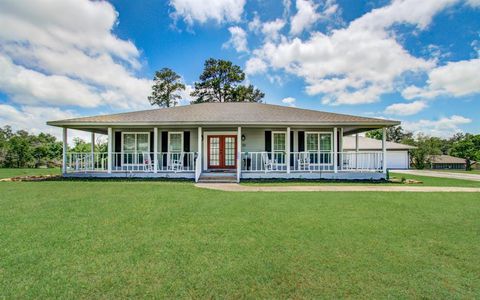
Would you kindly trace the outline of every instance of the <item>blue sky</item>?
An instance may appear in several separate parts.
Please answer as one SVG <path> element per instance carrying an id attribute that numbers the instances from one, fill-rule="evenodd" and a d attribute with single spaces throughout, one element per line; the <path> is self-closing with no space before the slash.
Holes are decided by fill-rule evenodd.
<path id="1" fill-rule="evenodd" d="M 408 130 L 439 136 L 448 136 L 456 132 L 480 133 L 480 0 L 401 0 L 397 1 L 295 0 L 274 1 L 264 0 L 213 0 L 127 1 L 95 2 L 67 0 L 50 1 L 49 6 L 37 1 L 0 0 L 0 125 L 12 124 L 16 129 L 28 129 L 34 132 L 45 130 L 58 135 L 58 130 L 45 126 L 45 120 L 96 114 L 144 109 L 149 107 L 147 99 L 153 73 L 163 67 L 170 67 L 181 75 L 186 85 L 191 88 L 202 70 L 204 61 L 211 57 L 232 60 L 247 72 L 247 80 L 265 92 L 265 101 L 269 103 L 336 112 L 401 120 Z M 189 97 L 185 91 L 183 104 L 188 103 Z"/>

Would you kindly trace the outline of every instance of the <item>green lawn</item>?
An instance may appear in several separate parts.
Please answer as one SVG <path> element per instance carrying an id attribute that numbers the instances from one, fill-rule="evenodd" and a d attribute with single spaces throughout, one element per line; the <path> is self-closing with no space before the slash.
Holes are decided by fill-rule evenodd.
<path id="1" fill-rule="evenodd" d="M 49 181 L 45 182 L 0 182 L 0 298 L 116 298 L 137 297 L 180 298 L 471 298 L 480 298 L 480 245 L 479 241 L 480 205 L 478 194 L 468 193 L 261 193 L 230 193 L 196 188 L 190 183 L 142 182 Z"/>
<path id="2" fill-rule="evenodd" d="M 470 174 L 480 174 L 480 170 L 475 170 L 477 169 L 468 171 L 462 170 L 440 170 L 436 169 L 431 171 L 449 172 L 461 173 Z"/>
<path id="3" fill-rule="evenodd" d="M 403 177 L 407 179 L 412 179 L 423 182 L 420 184 L 414 184 L 411 186 L 440 186 L 463 187 L 480 187 L 480 182 L 476 181 L 456 179 L 419 176 L 407 174 L 393 173 L 391 171 L 390 176 L 391 179 L 400 179 Z M 386 185 L 399 185 L 399 183 L 380 183 L 358 182 L 346 182 L 324 181 L 310 181 L 286 181 L 250 181 L 244 182 L 241 184 L 250 185 L 265 185 L 269 186 L 282 185 L 379 185 L 377 184 Z"/>
<path id="4" fill-rule="evenodd" d="M 62 173 L 60 168 L 37 169 L 27 168 L 23 169 L 7 168 L 0 168 L 0 179 L 2 178 L 6 178 L 18 176 L 33 175 L 43 175 L 58 174 Z"/>

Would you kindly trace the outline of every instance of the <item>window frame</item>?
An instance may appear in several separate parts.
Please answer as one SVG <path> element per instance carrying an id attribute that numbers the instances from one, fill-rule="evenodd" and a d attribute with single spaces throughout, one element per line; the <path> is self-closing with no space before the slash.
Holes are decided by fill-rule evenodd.
<path id="1" fill-rule="evenodd" d="M 305 152 L 310 153 L 329 153 L 333 154 L 334 143 L 333 138 L 333 132 L 329 131 L 306 131 L 305 134 L 304 138 Z M 309 151 L 308 149 L 307 138 L 309 134 L 315 134 L 318 136 L 318 140 L 317 149 L 319 150 L 313 151 Z M 321 150 L 321 135 L 330 135 L 330 150 Z M 333 159 L 330 159 L 330 163 L 323 163 L 319 162 L 314 165 L 333 165 Z"/>
<path id="2" fill-rule="evenodd" d="M 288 146 L 287 143 L 287 131 L 272 131 L 271 142 L 271 152 L 272 158 L 275 158 L 275 154 L 278 153 L 282 153 L 283 155 L 283 162 L 277 162 L 277 165 L 286 165 L 286 150 Z M 275 150 L 275 134 L 283 134 L 284 136 L 284 149 L 282 150 Z"/>
<path id="3" fill-rule="evenodd" d="M 135 150 L 132 152 L 137 155 L 142 154 L 143 156 L 143 151 L 142 153 L 138 152 L 137 145 L 138 147 L 137 140 L 137 135 L 147 135 L 148 139 L 148 151 L 146 152 L 150 153 L 150 137 L 151 133 L 149 132 L 136 132 L 122 131 L 121 138 L 121 165 L 124 166 L 138 166 L 143 165 L 139 162 L 135 163 L 134 159 L 133 161 L 132 159 L 132 163 L 125 163 L 125 153 L 124 146 L 125 140 L 124 135 L 135 135 L 135 141 L 134 146 L 135 144 Z"/>
<path id="4" fill-rule="evenodd" d="M 167 152 L 170 153 L 183 153 L 184 151 L 184 132 L 179 132 L 175 131 L 171 132 L 169 130 L 168 135 L 168 145 Z M 175 135 L 173 134 L 179 134 L 181 138 L 180 139 L 180 151 L 171 151 L 171 148 L 170 148 L 172 144 L 171 141 L 171 135 Z"/>

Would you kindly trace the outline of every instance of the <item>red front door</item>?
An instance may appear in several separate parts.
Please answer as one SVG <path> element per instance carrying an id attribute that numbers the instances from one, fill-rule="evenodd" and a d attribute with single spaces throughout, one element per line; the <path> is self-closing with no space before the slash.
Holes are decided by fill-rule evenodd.
<path id="1" fill-rule="evenodd" d="M 236 159 L 237 143 L 236 141 L 237 137 L 233 135 L 210 135 L 207 140 L 208 154 L 208 168 L 217 169 L 236 169 Z"/>

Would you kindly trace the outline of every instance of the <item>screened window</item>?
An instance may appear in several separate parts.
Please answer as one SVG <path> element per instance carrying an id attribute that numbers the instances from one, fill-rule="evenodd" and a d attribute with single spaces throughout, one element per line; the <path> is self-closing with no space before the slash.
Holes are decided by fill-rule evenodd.
<path id="1" fill-rule="evenodd" d="M 183 134 L 181 133 L 175 133 L 171 132 L 173 133 L 169 133 L 169 152 L 182 152 L 182 146 Z"/>

